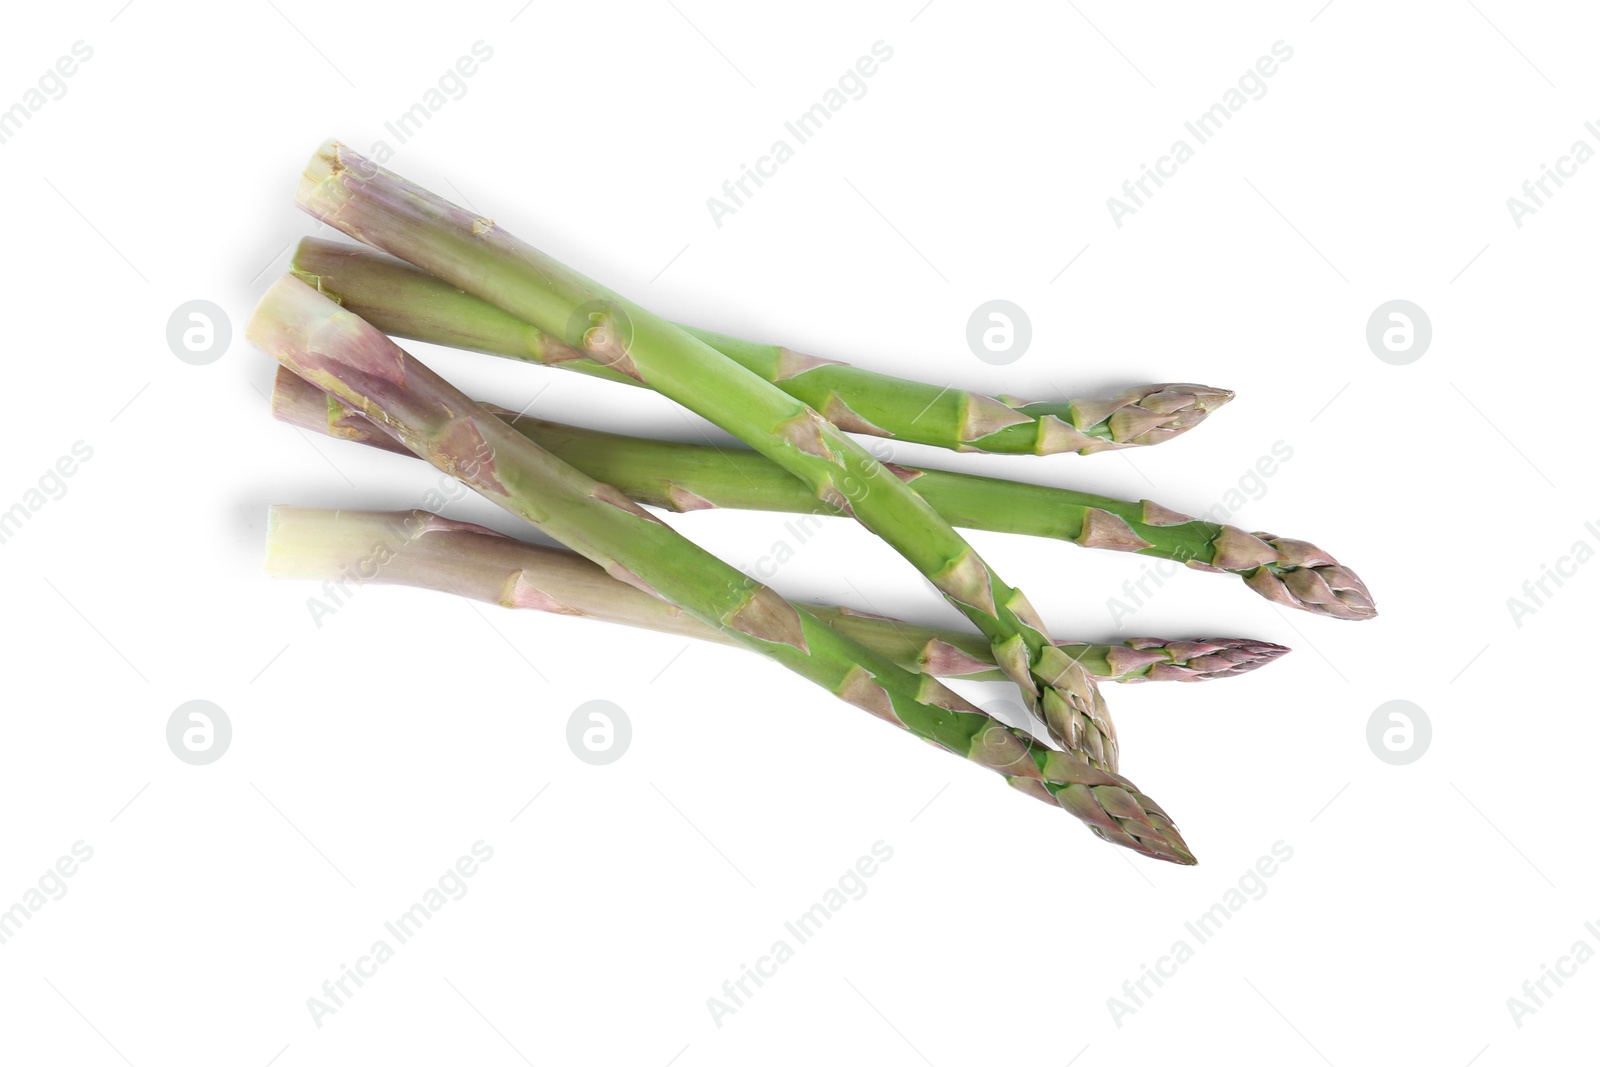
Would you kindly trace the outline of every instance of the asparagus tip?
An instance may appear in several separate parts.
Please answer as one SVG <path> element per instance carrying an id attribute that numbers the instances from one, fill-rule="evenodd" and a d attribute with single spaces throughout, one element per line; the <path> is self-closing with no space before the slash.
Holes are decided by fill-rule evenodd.
<path id="1" fill-rule="evenodd" d="M 1164 383 L 1138 386 L 1108 398 L 1076 399 L 1068 402 L 1065 423 L 1052 426 L 1051 440 L 1041 443 L 1042 452 L 1074 451 L 1084 455 L 1125 448 L 1158 444 L 1185 433 L 1235 397 L 1232 390 L 1190 383 Z"/>
<path id="2" fill-rule="evenodd" d="M 1373 597 L 1359 576 L 1325 551 L 1310 543 L 1258 532 L 1254 535 L 1278 551 L 1278 560 L 1258 567 L 1244 576 L 1246 583 L 1259 594 L 1274 602 L 1338 619 L 1359 621 L 1376 617 L 1377 611 Z"/>
<path id="3" fill-rule="evenodd" d="M 1171 664 L 1157 664 L 1147 676 L 1150 680 L 1204 681 L 1233 676 L 1255 670 L 1290 652 L 1291 648 L 1270 642 L 1241 638 L 1213 638 L 1191 642 L 1169 642 L 1168 648 L 1180 653 Z"/>

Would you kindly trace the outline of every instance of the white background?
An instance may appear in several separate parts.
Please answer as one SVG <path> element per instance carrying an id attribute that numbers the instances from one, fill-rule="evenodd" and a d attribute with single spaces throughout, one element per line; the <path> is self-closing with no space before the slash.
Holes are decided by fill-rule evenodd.
<path id="1" fill-rule="evenodd" d="M 94 453 L 0 550 L 7 614 L 0 908 L 18 902 L 78 840 L 94 854 L 0 951 L 6 1061 L 86 1064 L 633 1063 L 1165 1063 L 1180 1055 L 1272 1064 L 1573 1062 L 1589 1052 L 1600 964 L 1585 965 L 1518 1027 L 1506 1001 L 1582 940 L 1600 950 L 1593 833 L 1592 565 L 1516 625 L 1506 600 L 1595 531 L 1590 432 L 1598 163 L 1582 169 L 1519 229 L 1505 202 L 1600 120 L 1591 15 L 1580 6 L 1482 2 L 1187 5 L 729 2 L 358 4 L 104 2 L 8 10 L 0 48 L 0 109 L 17 102 L 79 40 L 94 54 L 0 149 L 9 360 L 2 511 L 80 440 Z M 1133 455 L 999 459 L 895 447 L 894 456 L 1208 509 L 1281 440 L 1294 452 L 1234 521 L 1324 545 L 1367 579 L 1383 615 L 1363 624 L 1281 612 L 1229 577 L 1180 573 L 1117 629 L 1108 607 L 1140 560 L 994 533 L 972 538 L 1064 637 L 1249 635 L 1297 649 L 1261 673 L 1213 685 L 1116 687 L 1125 771 L 1174 815 L 1202 862 L 1189 870 L 1145 861 L 743 652 L 391 588 L 367 588 L 318 628 L 306 608 L 316 588 L 260 575 L 266 505 L 414 507 L 436 478 L 417 462 L 305 436 L 267 417 L 271 362 L 239 337 L 250 307 L 312 224 L 291 202 L 300 166 L 328 136 L 396 149 L 390 165 L 670 316 L 924 379 L 1026 395 L 1080 394 L 1167 379 L 1231 386 L 1240 398 L 1187 438 Z M 575 375 L 421 348 L 418 354 L 476 395 L 552 418 L 693 438 L 667 401 Z M 776 575 L 785 593 L 954 623 L 927 585 L 858 527 L 836 520 Z M 704 203 L 881 39 L 894 55 L 826 128 L 719 229 Z M 1105 203 L 1281 39 L 1294 57 L 1139 213 L 1114 225 Z M 494 856 L 425 929 L 319 1028 L 306 1004 L 479 839 Z M 894 855 L 815 939 L 719 1028 L 706 1004 L 880 840 Z M 1225 928 L 1120 1025 L 1107 1006 L 1281 840 L 1294 854 Z M 1395 297 L 1418 302 L 1434 323 L 1432 348 L 1408 367 L 1381 363 L 1363 337 L 1372 309 Z M 980 363 L 963 337 L 971 309 L 999 296 L 1028 310 L 1033 347 L 1006 368 Z M 591 768 L 566 748 L 567 717 L 591 698 L 626 708 L 635 738 L 619 762 Z M 673 524 L 744 567 L 782 536 L 782 517 L 700 512 Z M 225 708 L 235 736 L 218 763 L 189 767 L 164 742 L 171 711 L 197 697 Z M 167 348 L 167 317 L 193 298 L 225 307 L 235 339 L 219 362 L 192 367 Z M 1412 700 L 1432 719 L 1432 747 L 1408 767 L 1381 763 L 1365 741 L 1374 708 Z M 493 57 L 403 146 L 384 130 L 480 40 Z M 480 500 L 449 513 L 517 531 Z"/>

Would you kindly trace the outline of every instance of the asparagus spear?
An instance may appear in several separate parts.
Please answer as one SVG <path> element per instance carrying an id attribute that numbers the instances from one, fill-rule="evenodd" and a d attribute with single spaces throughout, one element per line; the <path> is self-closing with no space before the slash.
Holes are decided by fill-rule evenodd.
<path id="1" fill-rule="evenodd" d="M 1113 397 L 1034 402 L 909 381 L 806 355 L 778 346 L 751 342 L 687 326 L 679 327 L 850 431 L 965 451 L 1044 454 L 1073 451 L 1082 454 L 1159 443 L 1184 433 L 1233 398 L 1233 392 L 1189 383 L 1139 386 Z M 635 385 L 643 383 L 505 311 L 401 261 L 371 250 L 305 237 L 291 262 L 293 272 L 388 334 L 567 369 Z"/>
<path id="2" fill-rule="evenodd" d="M 694 337 L 584 277 L 483 219 L 387 172 L 337 142 L 327 142 L 313 158 L 301 180 L 296 200 L 307 212 L 342 231 L 462 287 L 662 393 L 729 432 L 805 483 L 817 497 L 849 512 L 909 560 L 992 641 L 998 663 L 1018 685 L 1029 708 L 1065 747 L 1109 771 L 1117 766 L 1117 742 L 1106 705 L 1092 678 L 1053 644 L 1023 593 L 1003 581 L 965 540 L 923 498 L 821 414 Z"/>
<path id="3" fill-rule="evenodd" d="M 1053 750 L 985 715 L 933 678 L 904 671 L 689 541 L 611 487 L 589 478 L 523 437 L 390 342 L 384 334 L 289 275 L 272 285 L 248 324 L 247 337 L 291 370 L 357 408 L 420 456 L 640 590 L 678 606 L 706 624 L 891 723 L 1003 774 L 1016 788 L 1069 810 L 1103 838 L 1153 857 L 1189 865 L 1194 859 L 1167 815 L 1124 778 L 1070 753 Z"/>
<path id="4" fill-rule="evenodd" d="M 333 596 L 347 596 L 353 584 L 393 584 L 449 593 L 503 606 L 594 618 L 715 643 L 742 644 L 673 605 L 611 578 L 600 568 L 568 550 L 529 544 L 481 526 L 448 520 L 424 511 L 365 511 L 313 509 L 277 505 L 268 513 L 267 570 L 274 576 L 322 581 Z M 1249 672 L 1289 651 L 1280 644 L 1229 638 L 1184 641 L 1136 638 L 1117 644 L 1058 644 L 1096 678 L 1119 683 L 1211 680 Z M 1006 680 L 995 666 L 989 645 L 979 634 L 929 627 L 828 605 L 800 604 L 800 608 L 906 670 L 974 681 Z"/>
<path id="5" fill-rule="evenodd" d="M 1071 490 L 930 469 L 892 465 L 951 525 L 1056 538 L 1088 547 L 1118 549 L 1181 562 L 1198 569 L 1236 574 L 1252 589 L 1278 603 L 1341 619 L 1365 619 L 1377 614 L 1371 597 L 1359 577 L 1314 545 L 1191 518 L 1149 501 L 1129 502 Z M 842 510 L 809 494 L 804 486 L 760 455 L 745 449 L 657 441 L 556 424 L 485 405 L 524 435 L 596 479 L 616 487 L 636 501 L 677 511 L 715 507 L 840 515 Z M 271 402 L 276 417 L 317 432 L 404 452 L 358 413 L 285 370 L 280 370 Z"/>

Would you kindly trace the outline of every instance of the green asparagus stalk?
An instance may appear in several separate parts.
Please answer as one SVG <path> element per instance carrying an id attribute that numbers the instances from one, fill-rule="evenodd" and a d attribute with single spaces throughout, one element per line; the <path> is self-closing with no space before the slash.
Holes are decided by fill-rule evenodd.
<path id="1" fill-rule="evenodd" d="M 904 671 L 689 541 L 611 487 L 595 481 L 541 449 L 394 345 L 384 334 L 289 275 L 272 285 L 248 325 L 247 337 L 295 373 L 354 406 L 417 454 L 597 564 L 613 577 L 686 610 L 706 624 L 891 723 L 999 772 L 1016 788 L 1069 810 L 1103 838 L 1153 857 L 1188 865 L 1194 859 L 1166 814 L 1119 774 L 1093 766 L 1073 753 L 1053 750 L 983 714 L 933 678 Z"/>
<path id="2" fill-rule="evenodd" d="M 1140 386 L 1112 397 L 1033 402 L 905 380 L 806 355 L 778 346 L 751 342 L 687 326 L 679 327 L 819 412 L 844 430 L 964 451 L 1043 454 L 1074 452 L 1082 454 L 1159 443 L 1182 434 L 1234 397 L 1231 391 L 1188 383 Z M 388 334 L 577 371 L 637 386 L 643 383 L 505 311 L 404 262 L 371 250 L 305 237 L 291 262 L 293 272 Z"/>
<path id="3" fill-rule="evenodd" d="M 701 341 L 523 243 L 493 224 L 389 173 L 337 142 L 328 142 L 314 156 L 301 180 L 296 200 L 308 213 L 356 238 L 399 257 L 527 321 L 612 368 L 636 378 L 737 437 L 806 484 L 818 498 L 849 512 L 919 569 L 995 645 L 997 662 L 1018 685 L 1028 706 L 1065 748 L 1110 771 L 1117 766 L 1116 738 L 1105 702 L 1092 678 L 1053 644 L 1026 596 L 1000 578 L 970 544 L 916 492 L 821 414 Z"/>
<path id="4" fill-rule="evenodd" d="M 953 526 L 1055 538 L 1091 548 L 1118 549 L 1184 563 L 1196 569 L 1239 575 L 1250 588 L 1277 603 L 1340 619 L 1367 619 L 1376 614 L 1372 598 L 1358 576 L 1315 545 L 1187 517 L 1150 501 L 1130 502 L 1072 490 L 893 464 L 892 471 L 912 485 Z M 805 487 L 760 455 L 745 449 L 657 441 L 556 424 L 485 405 L 524 435 L 601 482 L 615 486 L 636 501 L 680 512 L 713 507 L 838 515 L 842 510 L 809 494 Z M 319 433 L 404 452 L 391 439 L 352 409 L 283 369 L 275 384 L 271 405 L 276 417 Z"/>
<path id="5" fill-rule="evenodd" d="M 602 569 L 571 551 L 526 543 L 481 526 L 449 520 L 424 511 L 365 511 L 316 509 L 276 505 L 268 513 L 267 572 L 277 577 L 320 581 L 328 595 L 342 600 L 364 583 L 399 585 L 462 596 L 501 606 L 587 617 L 723 645 L 743 644 L 675 606 L 610 577 Z M 1252 671 L 1289 651 L 1282 646 L 1254 640 L 1223 638 L 1189 641 L 1137 638 L 1115 644 L 1059 643 L 1059 647 L 1099 680 L 1128 684 L 1149 681 L 1206 681 Z M 908 671 L 973 681 L 1004 681 L 987 642 L 977 634 L 925 626 L 834 606 L 799 603 L 798 607 Z"/>

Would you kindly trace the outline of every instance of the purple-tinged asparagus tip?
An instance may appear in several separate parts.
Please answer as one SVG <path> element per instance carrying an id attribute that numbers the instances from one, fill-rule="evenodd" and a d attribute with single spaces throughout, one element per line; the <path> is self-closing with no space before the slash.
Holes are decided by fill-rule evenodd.
<path id="1" fill-rule="evenodd" d="M 1245 576 L 1246 583 L 1266 598 L 1278 603 L 1339 619 L 1358 621 L 1375 617 L 1377 612 L 1372 595 L 1359 577 L 1325 551 L 1310 543 L 1258 532 L 1254 535 L 1272 546 L 1280 555 L 1276 562 L 1258 568 Z"/>
<path id="2" fill-rule="evenodd" d="M 1212 639 L 1204 641 L 1182 643 L 1189 647 L 1182 659 L 1172 663 L 1153 667 L 1147 677 L 1151 680 L 1205 681 L 1246 673 L 1257 669 L 1289 652 L 1289 648 L 1268 642 L 1245 639 Z"/>
<path id="3" fill-rule="evenodd" d="M 1161 443 L 1187 432 L 1235 397 L 1231 390 L 1189 383 L 1165 383 L 1132 388 L 1114 397 L 1098 400 L 1073 401 L 1073 422 L 1081 432 L 1093 438 L 1093 442 L 1079 450 L 1083 454 Z"/>
<path id="4" fill-rule="evenodd" d="M 1233 676 L 1255 670 L 1291 651 L 1288 647 L 1269 642 L 1242 638 L 1212 638 L 1188 641 L 1163 641 L 1156 639 L 1130 639 L 1124 643 L 1128 650 L 1114 649 L 1107 656 L 1113 668 L 1129 675 L 1127 681 L 1203 681 Z"/>

